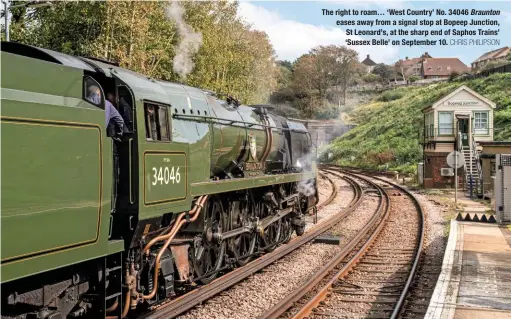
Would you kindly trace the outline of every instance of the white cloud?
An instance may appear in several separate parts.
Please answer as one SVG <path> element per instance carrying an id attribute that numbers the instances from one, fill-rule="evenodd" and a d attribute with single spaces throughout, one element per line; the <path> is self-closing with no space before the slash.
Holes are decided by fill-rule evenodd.
<path id="1" fill-rule="evenodd" d="M 293 61 L 301 55 L 306 53 L 311 49 L 319 45 L 346 45 L 345 40 L 349 38 L 354 39 L 361 39 L 357 36 L 347 36 L 345 32 L 341 28 L 320 26 L 284 19 L 276 13 L 254 4 L 242 1 L 239 5 L 238 15 L 242 17 L 256 29 L 263 31 L 267 33 L 279 59 Z M 358 52 L 360 60 L 364 59 L 367 54 L 370 54 L 372 60 L 378 63 L 391 63 L 397 60 L 398 56 L 398 48 L 390 46 L 349 46 Z"/>

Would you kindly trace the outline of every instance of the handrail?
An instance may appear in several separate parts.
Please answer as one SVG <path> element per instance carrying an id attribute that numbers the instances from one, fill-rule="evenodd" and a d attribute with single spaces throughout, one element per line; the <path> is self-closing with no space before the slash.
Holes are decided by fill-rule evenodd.
<path id="1" fill-rule="evenodd" d="M 458 151 L 462 152 L 463 150 L 463 143 L 460 141 L 462 140 L 461 137 L 461 132 L 458 132 L 458 142 L 457 140 L 458 144 L 457 151 Z"/>
<path id="2" fill-rule="evenodd" d="M 478 173 L 478 177 L 477 175 L 480 184 L 478 184 L 482 186 L 483 179 L 482 174 L 482 168 L 479 159 L 479 154 L 477 151 L 477 145 L 475 140 L 471 134 L 472 150 L 471 150 L 473 158 L 476 162 L 477 169 Z"/>

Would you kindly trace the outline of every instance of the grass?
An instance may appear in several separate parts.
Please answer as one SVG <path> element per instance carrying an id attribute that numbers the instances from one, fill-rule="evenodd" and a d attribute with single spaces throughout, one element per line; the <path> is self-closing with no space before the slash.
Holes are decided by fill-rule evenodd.
<path id="1" fill-rule="evenodd" d="M 423 116 L 422 109 L 430 105 L 464 84 L 497 104 L 494 116 L 495 140 L 511 140 L 511 73 L 504 74 L 495 74 L 489 77 L 462 82 L 450 82 L 438 83 L 427 86 L 400 88 L 384 92 L 369 103 L 355 108 L 349 115 L 350 121 L 358 125 L 354 129 L 332 142 L 321 156 L 321 160 L 325 162 L 333 162 L 337 164 L 364 168 L 393 170 L 410 175 L 416 174 L 418 162 L 422 160 L 422 147 L 419 143 L 419 134 L 423 129 Z M 328 159 L 327 153 L 332 153 L 332 157 Z"/>

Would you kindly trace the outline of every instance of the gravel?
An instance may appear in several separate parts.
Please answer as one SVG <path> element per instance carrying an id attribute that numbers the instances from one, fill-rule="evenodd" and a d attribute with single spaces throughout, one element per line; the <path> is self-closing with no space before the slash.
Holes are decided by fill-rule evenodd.
<path id="1" fill-rule="evenodd" d="M 435 200 L 426 195 L 414 191 L 414 194 L 420 202 L 423 208 L 425 215 L 425 237 L 422 262 L 419 267 L 408 297 L 406 301 L 406 309 L 413 309 L 414 313 L 408 310 L 402 318 L 424 318 L 430 300 L 440 273 L 445 249 L 447 242 L 447 238 L 444 233 L 444 224 L 449 222 L 449 208 L 438 204 L 437 205 Z"/>
<path id="2" fill-rule="evenodd" d="M 455 217 L 453 210 L 452 204 L 437 194 L 428 194 L 424 191 L 411 191 L 421 204 L 425 215 L 425 235 L 422 259 L 410 290 L 405 309 L 410 310 L 405 312 L 402 318 L 424 318 L 439 275 L 441 271 L 444 254 L 448 238 L 446 232 L 446 226 L 450 224 L 450 219 Z"/>
<path id="3" fill-rule="evenodd" d="M 261 271 L 243 281 L 237 285 L 210 299 L 202 305 L 194 308 L 180 317 L 184 319 L 201 318 L 256 318 L 260 316 L 268 309 L 275 305 L 287 294 L 291 292 L 309 278 L 335 255 L 342 248 L 340 246 L 310 243 L 303 246 Z M 364 226 L 371 217 L 377 206 L 378 198 L 368 196 L 355 211 L 332 229 L 331 233 L 341 236 L 341 246 L 345 243 Z M 335 183 L 339 188 L 338 194 L 331 204 L 318 212 L 318 220 L 325 220 L 346 207 L 353 197 L 353 192 L 348 183 L 340 178 L 332 176 Z M 320 187 L 323 191 L 324 184 L 319 181 Z M 314 225 L 307 225 L 306 230 L 310 229 Z"/>
<path id="4" fill-rule="evenodd" d="M 351 285 L 345 285 L 340 281 L 338 289 L 333 290 L 330 296 L 317 308 L 315 313 L 333 313 L 337 312 L 346 313 L 356 313 L 357 317 L 377 313 L 389 314 L 387 308 L 394 305 L 395 296 L 384 296 L 385 286 L 394 286 L 399 283 L 403 284 L 409 274 L 401 272 L 408 267 L 400 263 L 411 263 L 413 255 L 407 250 L 412 250 L 416 245 L 418 222 L 418 216 L 415 208 L 410 198 L 398 191 L 389 191 L 390 203 L 390 214 L 381 232 L 367 253 L 343 281 L 363 287 L 365 288 L 355 288 Z M 371 303 L 377 300 L 391 301 L 391 303 Z M 316 316 L 312 314 L 310 318 L 322 317 L 322 315 Z"/>
<path id="5" fill-rule="evenodd" d="M 330 182 L 324 177 L 322 175 L 318 175 L 317 184 L 319 195 L 319 203 L 320 203 L 327 199 L 330 195 L 332 190 L 332 186 Z"/>
<path id="6" fill-rule="evenodd" d="M 337 195 L 331 203 L 318 211 L 317 221 L 318 223 L 322 221 L 331 217 L 347 207 L 347 206 L 354 197 L 354 193 L 349 183 L 345 181 L 345 180 L 334 175 L 329 174 L 329 176 L 333 181 L 338 191 Z M 331 185 L 326 179 L 323 179 L 323 185 L 322 182 L 318 182 L 320 197 L 319 203 L 327 199 L 330 195 L 332 190 Z M 314 227 L 313 216 L 306 216 L 305 220 L 307 223 L 305 229 L 307 231 Z M 292 234 L 294 238 L 297 234 Z"/>

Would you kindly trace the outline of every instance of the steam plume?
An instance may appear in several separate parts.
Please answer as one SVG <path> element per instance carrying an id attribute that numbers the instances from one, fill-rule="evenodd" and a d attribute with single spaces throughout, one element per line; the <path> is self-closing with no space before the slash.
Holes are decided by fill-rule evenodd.
<path id="1" fill-rule="evenodd" d="M 309 180 L 303 180 L 298 183 L 297 188 L 298 192 L 303 195 L 308 197 L 309 196 L 313 195 L 315 192 L 315 190 L 313 182 Z"/>
<path id="2" fill-rule="evenodd" d="M 194 69 L 194 64 L 192 60 L 192 56 L 197 53 L 202 44 L 202 34 L 194 32 L 190 26 L 186 24 L 183 18 L 184 8 L 180 5 L 178 1 L 172 1 L 170 5 L 167 9 L 167 16 L 175 21 L 177 25 L 179 34 L 181 38 L 180 42 L 176 51 L 176 54 L 173 60 L 173 71 L 179 74 L 183 79 Z"/>
<path id="3" fill-rule="evenodd" d="M 311 172 L 312 168 L 312 162 L 316 160 L 316 156 L 315 152 L 311 149 L 309 153 L 298 159 L 296 165 L 303 169 L 304 171 Z M 305 196 L 310 196 L 314 194 L 316 190 L 315 189 L 314 184 L 312 180 L 303 180 L 298 183 L 297 187 L 297 191 L 301 194 Z"/>

